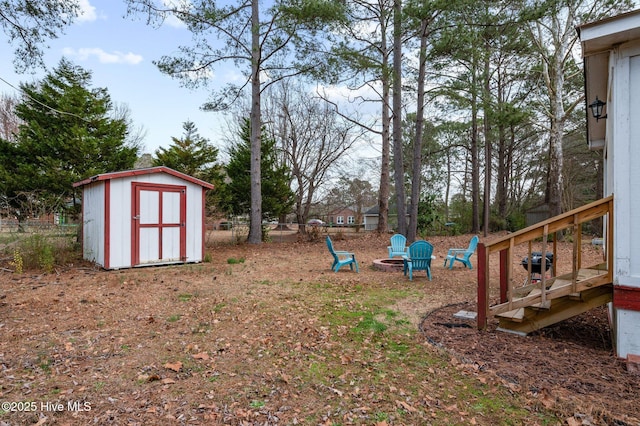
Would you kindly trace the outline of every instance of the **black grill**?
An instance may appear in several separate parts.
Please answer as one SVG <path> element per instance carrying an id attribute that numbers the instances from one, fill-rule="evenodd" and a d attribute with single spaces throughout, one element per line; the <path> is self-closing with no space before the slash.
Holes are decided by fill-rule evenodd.
<path id="1" fill-rule="evenodd" d="M 542 252 L 532 252 L 531 257 L 531 274 L 542 274 Z M 545 271 L 548 271 L 551 267 L 553 263 L 553 253 L 546 252 Z M 528 255 L 522 259 L 521 264 L 525 270 L 529 270 L 529 260 Z"/>

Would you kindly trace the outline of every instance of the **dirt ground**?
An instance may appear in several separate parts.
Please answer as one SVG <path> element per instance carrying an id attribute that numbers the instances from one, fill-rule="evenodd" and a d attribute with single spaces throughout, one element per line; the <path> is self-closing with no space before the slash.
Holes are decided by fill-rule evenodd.
<path id="1" fill-rule="evenodd" d="M 411 282 L 399 272 L 382 272 L 372 267 L 373 260 L 386 257 L 387 236 L 333 234 L 336 249 L 356 252 L 360 265 L 359 275 L 344 269 L 335 274 L 329 270 L 330 259 L 323 242 L 298 241 L 295 235 L 274 231 L 271 242 L 260 245 L 228 244 L 229 234 L 212 235 L 208 245 L 212 260 L 203 264 L 107 271 L 82 263 L 58 269 L 55 274 L 13 274 L 6 263 L 0 273 L 0 401 L 14 403 L 0 410 L 0 425 L 45 424 L 240 424 L 244 425 L 309 424 L 540 424 L 489 418 L 468 418 L 460 400 L 452 411 L 448 376 L 428 368 L 438 378 L 417 377 L 411 371 L 378 372 L 384 383 L 360 383 L 349 369 L 356 365 L 371 376 L 374 362 L 361 359 L 364 355 L 345 346 L 339 356 L 344 372 L 317 372 L 333 379 L 309 384 L 291 371 L 303 366 L 308 372 L 336 348 L 335 338 L 321 322 L 327 305 L 342 306 L 346 301 L 337 295 L 327 302 L 317 292 L 354 294 L 360 286 L 418 294 L 395 302 L 393 310 L 400 311 L 419 332 L 414 350 L 436 349 L 446 354 L 453 369 L 485 383 L 496 383 L 515 397 L 552 411 L 568 425 L 640 425 L 640 381 L 614 356 L 606 308 L 600 308 L 524 337 L 497 331 L 493 321 L 486 330 L 478 331 L 474 322 L 453 317 L 460 310 L 475 311 L 476 273 L 458 265 L 451 271 L 441 265 L 448 248 L 467 246 L 470 235 L 428 238 L 435 248 L 431 282 L 420 273 Z M 421 401 L 403 397 L 408 381 L 431 390 Z M 557 267 L 561 269 L 571 260 L 571 244 L 564 243 L 558 249 Z M 586 264 L 601 262 L 601 252 L 587 243 L 582 256 Z M 417 406 L 432 417 L 419 417 Z M 334 383 L 351 386 L 349 394 Z M 342 409 L 338 417 L 334 398 Z M 400 411 L 409 417 L 397 418 Z"/>

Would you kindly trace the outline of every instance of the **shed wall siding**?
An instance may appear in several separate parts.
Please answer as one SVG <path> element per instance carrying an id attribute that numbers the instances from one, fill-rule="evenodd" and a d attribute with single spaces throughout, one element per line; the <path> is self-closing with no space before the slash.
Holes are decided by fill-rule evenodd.
<path id="1" fill-rule="evenodd" d="M 104 231 L 105 227 L 104 206 L 105 195 L 103 182 L 98 183 L 86 186 L 83 191 L 83 258 L 97 263 L 103 266 L 105 259 L 105 238 Z"/>
<path id="2" fill-rule="evenodd" d="M 199 262 L 203 260 L 203 250 L 204 242 L 203 225 L 204 221 L 203 212 L 204 208 L 203 204 L 202 187 L 194 184 L 187 184 L 187 219 L 186 223 L 187 229 L 186 248 L 187 262 Z"/>
<path id="3" fill-rule="evenodd" d="M 202 226 L 203 220 L 202 187 L 167 174 L 159 173 L 148 175 L 142 175 L 111 180 L 111 189 L 111 264 L 112 268 L 122 268 L 131 266 L 131 241 L 133 237 L 131 224 L 132 200 L 132 182 L 152 183 L 164 185 L 183 185 L 187 186 L 186 201 L 187 205 L 186 212 L 186 262 L 200 262 L 203 258 L 202 248 L 203 244 Z"/>
<path id="4" fill-rule="evenodd" d="M 110 236 L 109 240 L 110 268 L 114 269 L 131 267 L 131 239 L 132 235 L 131 230 L 131 213 L 132 209 L 131 184 L 132 179 L 129 178 L 125 179 L 115 179 L 111 180 L 110 199 L 110 209 L 108 213 L 108 219 L 110 222 Z"/>

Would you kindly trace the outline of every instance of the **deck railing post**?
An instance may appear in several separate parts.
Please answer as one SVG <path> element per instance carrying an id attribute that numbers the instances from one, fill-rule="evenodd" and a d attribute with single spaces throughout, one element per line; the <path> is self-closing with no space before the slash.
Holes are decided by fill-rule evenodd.
<path id="1" fill-rule="evenodd" d="M 510 263 L 508 262 L 509 254 L 507 250 L 501 250 L 499 259 L 500 287 L 500 303 L 504 303 L 507 302 L 507 297 L 509 289 L 509 281 L 511 278 L 511 272 L 506 268 L 510 267 Z"/>
<path id="2" fill-rule="evenodd" d="M 489 292 L 488 284 L 488 261 L 485 246 L 483 242 L 479 242 L 477 249 L 478 266 L 477 271 L 478 286 L 477 291 L 477 323 L 478 329 L 485 329 L 487 324 L 488 300 L 488 290 Z"/>

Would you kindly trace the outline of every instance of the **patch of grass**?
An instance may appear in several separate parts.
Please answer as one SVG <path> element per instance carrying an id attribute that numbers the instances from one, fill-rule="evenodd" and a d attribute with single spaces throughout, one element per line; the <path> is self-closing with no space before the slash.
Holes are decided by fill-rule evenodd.
<path id="1" fill-rule="evenodd" d="M 250 404 L 250 407 L 256 409 L 257 409 L 261 408 L 265 406 L 265 402 L 263 401 L 256 400 L 252 400 Z"/>
<path id="2" fill-rule="evenodd" d="M 372 335 L 375 335 L 379 337 L 391 327 L 409 332 L 410 322 L 404 319 L 396 319 L 398 313 L 394 311 L 387 309 L 369 311 L 353 310 L 347 308 L 334 311 L 325 315 L 331 325 L 335 327 L 344 326 L 349 327 L 353 338 L 359 341 Z"/>
<path id="3" fill-rule="evenodd" d="M 193 295 L 191 294 L 179 294 L 178 296 L 178 300 L 182 302 L 186 302 L 190 301 L 193 297 Z"/>
<path id="4" fill-rule="evenodd" d="M 34 233 L 27 236 L 13 237 L 8 238 L 15 246 L 13 250 L 13 260 L 12 264 L 15 264 L 16 272 L 21 273 L 28 270 L 42 271 L 46 273 L 52 273 L 57 265 L 63 265 L 78 257 L 78 248 L 74 245 L 73 238 L 67 235 L 57 235 L 50 233 Z"/>
<path id="5" fill-rule="evenodd" d="M 228 258 L 227 261 L 228 264 L 238 264 L 243 263 L 245 262 L 245 258 L 243 257 L 237 259 L 232 257 L 233 258 Z"/>
<path id="6" fill-rule="evenodd" d="M 212 312 L 217 313 L 221 312 L 226 306 L 226 303 L 220 302 L 222 303 L 218 303 L 212 308 Z"/>
<path id="7" fill-rule="evenodd" d="M 38 365 L 41 370 L 46 374 L 50 374 L 51 372 L 51 359 L 50 359 L 45 355 L 40 354 L 38 357 Z"/>
<path id="8" fill-rule="evenodd" d="M 314 359 L 305 371 L 300 374 L 303 381 L 311 383 L 320 383 L 326 385 L 331 385 L 332 380 L 344 374 L 344 369 L 342 365 L 338 364 L 333 364 L 326 360 L 318 359 Z"/>
<path id="9" fill-rule="evenodd" d="M 362 318 L 359 322 L 353 329 L 354 333 L 361 334 L 368 332 L 377 333 L 382 333 L 387 330 L 387 325 L 380 321 L 375 318 L 374 317 L 373 313 L 364 313 Z"/>
<path id="10" fill-rule="evenodd" d="M 182 315 L 176 314 L 169 316 L 167 319 L 168 322 L 176 322 L 180 320 L 181 316 Z"/>
<path id="11" fill-rule="evenodd" d="M 388 350 L 395 354 L 400 355 L 407 354 L 409 350 L 409 346 L 408 344 L 403 342 L 389 341 L 386 346 Z"/>
<path id="12" fill-rule="evenodd" d="M 385 422 L 389 420 L 390 420 L 389 416 L 387 413 L 383 412 L 377 412 L 373 414 L 372 418 L 377 422 Z"/>
<path id="13" fill-rule="evenodd" d="M 14 242 L 20 240 L 20 236 L 16 233 L 11 232 L 5 233 L 7 232 L 3 232 L 1 233 L 0 234 L 0 244 L 9 244 Z"/>

